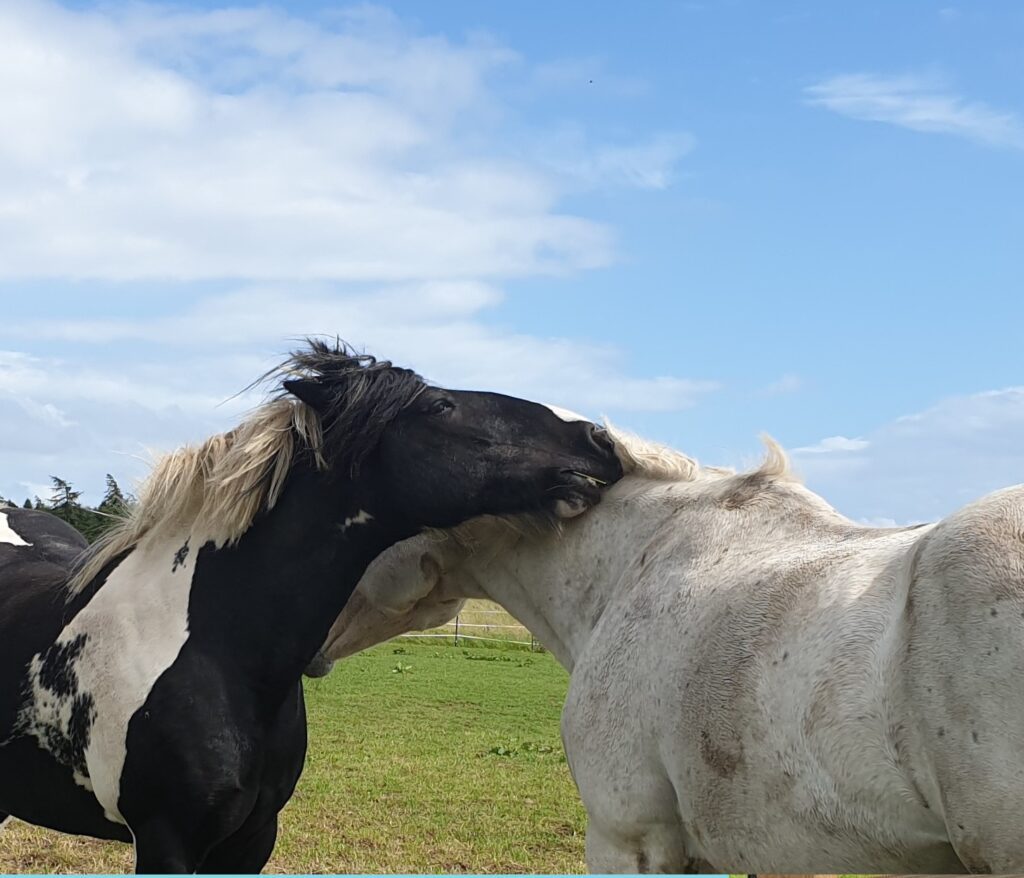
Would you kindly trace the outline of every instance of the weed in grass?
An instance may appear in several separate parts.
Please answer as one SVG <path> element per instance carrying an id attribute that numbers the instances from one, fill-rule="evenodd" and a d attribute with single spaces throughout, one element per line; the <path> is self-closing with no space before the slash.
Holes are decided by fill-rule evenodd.
<path id="1" fill-rule="evenodd" d="M 556 747 L 549 744 L 528 741 L 520 744 L 504 744 L 495 746 L 483 753 L 478 753 L 479 757 L 496 756 L 510 758 L 519 757 L 536 758 L 534 759 L 552 758 L 565 762 L 565 755 L 560 745 Z"/>

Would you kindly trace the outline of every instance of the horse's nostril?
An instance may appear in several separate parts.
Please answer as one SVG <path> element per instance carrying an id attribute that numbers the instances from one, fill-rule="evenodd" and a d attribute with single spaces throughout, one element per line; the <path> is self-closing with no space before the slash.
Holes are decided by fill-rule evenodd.
<path id="1" fill-rule="evenodd" d="M 614 444 L 611 439 L 607 430 L 599 426 L 591 424 L 588 429 L 588 440 L 599 450 L 606 453 L 614 452 Z"/>

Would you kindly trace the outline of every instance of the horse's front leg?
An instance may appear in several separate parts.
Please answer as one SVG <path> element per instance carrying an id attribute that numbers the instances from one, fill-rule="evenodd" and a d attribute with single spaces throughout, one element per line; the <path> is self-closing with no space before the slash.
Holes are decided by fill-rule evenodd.
<path id="1" fill-rule="evenodd" d="M 706 861 L 687 856 L 682 833 L 677 825 L 648 826 L 640 837 L 623 835 L 613 831 L 603 830 L 592 821 L 588 825 L 586 836 L 586 857 L 588 871 L 593 874 L 646 874 L 650 873 L 671 874 L 703 874 L 719 872 Z"/>
<path id="2" fill-rule="evenodd" d="M 275 846 L 278 832 L 278 815 L 274 814 L 268 819 L 264 817 L 256 818 L 256 814 L 236 833 L 214 847 L 206 856 L 197 868 L 197 873 L 214 874 L 259 874 L 269 860 Z"/>
<path id="3" fill-rule="evenodd" d="M 135 870 L 137 874 L 185 874 L 195 872 L 200 861 L 202 852 L 196 849 L 194 839 L 189 838 L 190 833 L 174 825 L 172 821 L 165 819 L 155 819 L 132 829 L 135 841 Z"/>

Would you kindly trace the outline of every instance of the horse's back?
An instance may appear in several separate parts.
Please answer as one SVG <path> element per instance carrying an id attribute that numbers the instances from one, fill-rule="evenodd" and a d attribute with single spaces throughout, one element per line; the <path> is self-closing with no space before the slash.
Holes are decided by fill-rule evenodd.
<path id="1" fill-rule="evenodd" d="M 82 534 L 66 522 L 47 511 L 14 507 L 0 507 L 0 566 L 20 558 L 33 557 L 68 567 L 88 548 L 88 543 Z"/>

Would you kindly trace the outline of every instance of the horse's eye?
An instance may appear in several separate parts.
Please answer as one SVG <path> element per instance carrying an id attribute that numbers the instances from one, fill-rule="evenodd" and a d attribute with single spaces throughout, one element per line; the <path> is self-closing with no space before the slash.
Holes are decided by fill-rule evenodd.
<path id="1" fill-rule="evenodd" d="M 439 398 L 431 404 L 428 410 L 429 414 L 441 414 L 454 408 L 454 403 L 445 398 Z"/>

